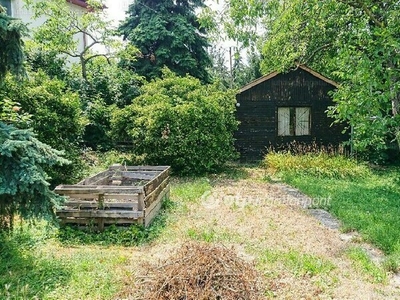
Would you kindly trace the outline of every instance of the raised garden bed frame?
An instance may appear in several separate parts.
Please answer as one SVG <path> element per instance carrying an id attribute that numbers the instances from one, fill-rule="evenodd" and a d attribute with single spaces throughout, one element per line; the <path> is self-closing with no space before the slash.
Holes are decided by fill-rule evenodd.
<path id="1" fill-rule="evenodd" d="M 69 197 L 62 207 L 56 210 L 56 214 L 62 224 L 92 225 L 97 227 L 99 231 L 104 230 L 104 225 L 115 224 L 137 224 L 148 226 L 159 212 L 164 198 L 168 198 L 170 190 L 169 179 L 170 166 L 129 166 L 113 165 L 107 170 L 85 179 L 74 185 L 60 185 L 55 188 L 56 193 Z"/>

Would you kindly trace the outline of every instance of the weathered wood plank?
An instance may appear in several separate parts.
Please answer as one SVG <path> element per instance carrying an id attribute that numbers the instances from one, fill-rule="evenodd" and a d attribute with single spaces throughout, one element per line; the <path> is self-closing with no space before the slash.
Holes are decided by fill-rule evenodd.
<path id="1" fill-rule="evenodd" d="M 108 170 L 106 170 L 98 173 L 92 176 L 86 178 L 79 182 L 78 184 L 84 185 L 88 185 L 91 184 L 96 181 L 109 175 L 110 175 L 110 171 Z"/>
<path id="2" fill-rule="evenodd" d="M 128 172 L 122 172 L 122 173 L 121 177 L 124 178 L 136 179 L 143 180 L 151 180 L 155 178 L 160 172 L 158 170 L 157 173 L 153 174 L 144 174 L 137 172 L 138 173 Z"/>
<path id="3" fill-rule="evenodd" d="M 91 201 L 96 200 L 96 202 L 98 198 L 98 194 L 75 194 L 68 196 L 70 200 L 71 201 L 76 201 L 72 199 L 78 199 L 83 200 L 81 199 L 86 199 L 86 201 Z"/>
<path id="4" fill-rule="evenodd" d="M 66 210 L 61 210 L 56 212 L 57 217 L 66 218 L 74 217 L 81 218 L 139 218 L 144 216 L 144 215 L 143 211 L 136 211 L 108 210 L 101 210 L 81 211 L 70 209 L 64 209 Z"/>
<path id="5" fill-rule="evenodd" d="M 143 211 L 145 207 L 144 196 L 144 195 L 142 192 L 139 196 L 138 205 L 138 211 Z"/>
<path id="6" fill-rule="evenodd" d="M 129 171 L 121 171 L 121 174 L 124 176 L 128 176 L 132 174 L 141 174 L 155 176 L 159 175 L 163 170 L 133 170 Z"/>
<path id="7" fill-rule="evenodd" d="M 168 184 L 159 194 L 155 202 L 154 200 L 153 203 L 145 209 L 145 216 L 153 210 L 156 205 L 157 207 L 158 202 L 163 200 L 164 197 L 169 197 L 169 195 L 170 185 Z"/>
<path id="8" fill-rule="evenodd" d="M 127 171 L 137 171 L 135 170 L 144 171 L 163 171 L 170 168 L 169 166 L 128 166 L 125 168 L 124 166 L 124 170 Z"/>
<path id="9" fill-rule="evenodd" d="M 64 224 L 88 225 L 92 225 L 97 226 L 97 220 L 99 219 L 93 218 L 94 219 L 86 218 L 76 218 L 72 217 L 70 218 L 60 219 L 61 223 Z M 111 224 L 141 224 L 142 220 L 142 218 L 133 219 L 129 218 L 103 218 L 104 224 L 110 225 Z"/>
<path id="10" fill-rule="evenodd" d="M 83 208 L 99 208 L 99 204 L 96 200 L 96 202 L 89 201 L 67 201 L 61 206 L 63 209 L 74 208 L 78 209 Z M 133 208 L 137 209 L 138 203 L 136 202 L 104 202 L 103 205 L 104 209 L 109 208 L 121 208 L 126 209 L 128 208 L 133 209 Z"/>
<path id="11" fill-rule="evenodd" d="M 97 201 L 67 201 L 62 205 L 63 209 L 74 208 L 98 208 L 98 204 Z"/>
<path id="12" fill-rule="evenodd" d="M 145 202 L 145 206 L 146 208 L 150 206 L 157 198 L 160 192 L 168 185 L 169 181 L 169 177 L 166 177 L 147 197 L 146 195 L 144 202 Z"/>
<path id="13" fill-rule="evenodd" d="M 97 226 L 99 231 L 104 231 L 104 218 L 101 218 L 97 219 L 98 226 L 97 224 Z"/>
<path id="14" fill-rule="evenodd" d="M 143 187 L 139 187 L 131 186 L 133 187 L 119 186 L 59 186 L 54 190 L 58 194 L 66 195 L 83 194 L 118 194 L 139 193 L 143 193 Z"/>
<path id="15" fill-rule="evenodd" d="M 147 196 L 160 184 L 166 179 L 169 175 L 170 168 L 169 167 L 163 171 L 155 178 L 149 182 L 145 185 L 144 186 L 145 196 Z"/>
<path id="16" fill-rule="evenodd" d="M 104 209 L 123 209 L 138 210 L 138 203 L 136 202 L 104 202 Z"/>
<path id="17" fill-rule="evenodd" d="M 144 224 L 146 227 L 150 225 L 153 220 L 158 213 L 162 205 L 162 201 L 159 201 L 155 207 L 154 207 L 152 211 L 151 211 L 145 216 L 144 220 Z"/>
<path id="18" fill-rule="evenodd" d="M 110 180 L 110 175 L 108 175 L 95 181 L 90 184 L 92 185 L 104 185 L 108 184 L 108 183 Z"/>
<path id="19" fill-rule="evenodd" d="M 139 194 L 104 194 L 104 197 L 105 201 L 110 200 L 122 200 L 131 202 L 136 201 L 136 203 L 139 199 Z"/>

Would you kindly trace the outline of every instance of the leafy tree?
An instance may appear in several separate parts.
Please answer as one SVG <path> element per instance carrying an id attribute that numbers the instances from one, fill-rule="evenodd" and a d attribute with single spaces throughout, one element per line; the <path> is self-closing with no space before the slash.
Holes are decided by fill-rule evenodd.
<path id="1" fill-rule="evenodd" d="M 49 189 L 48 178 L 44 168 L 51 165 L 68 163 L 69 162 L 61 157 L 62 153 L 53 149 L 49 146 L 40 142 L 30 130 L 17 129 L 14 127 L 0 122 L 0 226 L 0 230 L 8 229 L 12 229 L 14 217 L 17 214 L 24 218 L 45 217 L 54 216 L 53 208 L 63 199 Z"/>
<path id="2" fill-rule="evenodd" d="M 213 66 L 210 69 L 210 73 L 212 77 L 213 81 L 219 81 L 224 89 L 229 88 L 239 88 L 252 81 L 262 76 L 260 66 L 261 59 L 259 54 L 254 51 L 247 54 L 247 63 L 244 59 L 239 48 L 235 48 L 235 52 L 228 55 L 232 55 L 233 62 L 232 71 L 230 71 L 227 65 L 227 52 L 221 47 L 218 48 L 214 46 L 210 50 L 210 54 Z"/>
<path id="3" fill-rule="evenodd" d="M 134 103 L 122 110 L 115 112 L 112 124 L 115 136 L 129 137 L 134 147 L 134 155 L 144 156 L 146 163 L 152 164 L 171 165 L 175 172 L 183 174 L 198 174 L 214 171 L 227 161 L 235 157 L 233 142 L 233 133 L 238 126 L 234 116 L 235 106 L 234 92 L 221 92 L 217 85 L 202 85 L 200 81 L 190 76 L 180 77 L 168 69 L 164 69 L 162 78 L 151 82 L 144 86 L 142 95 L 135 99 Z"/>
<path id="4" fill-rule="evenodd" d="M 143 78 L 139 76 L 131 70 L 125 69 L 118 66 L 117 59 L 109 59 L 108 61 L 102 57 L 98 57 L 87 63 L 87 80 L 83 80 L 78 76 L 74 76 L 75 72 L 71 72 L 70 78 L 68 80 L 68 85 L 74 90 L 79 92 L 83 106 L 85 107 L 93 101 L 101 100 L 106 105 L 116 105 L 121 108 L 127 105 L 131 104 L 132 100 L 140 94 L 140 87 L 143 83 Z"/>
<path id="5" fill-rule="evenodd" d="M 71 10 L 65 0 L 37 1 L 27 0 L 28 7 L 33 10 L 35 18 L 46 17 L 46 22 L 37 29 L 34 34 L 34 42 L 30 47 L 28 58 L 33 70 L 43 70 L 51 77 L 55 77 L 64 81 L 70 88 L 78 93 L 83 111 L 86 117 L 87 121 L 83 135 L 79 134 L 70 135 L 76 142 L 82 138 L 84 145 L 97 149 L 108 150 L 112 145 L 111 140 L 108 134 L 110 113 L 104 113 L 114 110 L 116 105 L 121 107 L 130 103 L 138 93 L 138 87 L 140 80 L 137 75 L 130 71 L 118 68 L 117 63 L 121 56 L 132 58 L 132 46 L 126 47 L 123 52 L 121 48 L 122 44 L 114 35 L 115 31 L 106 19 L 106 11 L 101 2 L 96 0 L 86 1 L 88 5 L 87 12 Z M 79 66 L 73 64 L 70 70 L 65 69 L 65 56 L 79 61 Z M 77 35 L 86 37 L 87 42 L 83 47 L 78 45 Z M 99 48 L 105 48 L 104 52 L 99 52 Z"/>
<path id="6" fill-rule="evenodd" d="M 359 150 L 384 149 L 388 146 L 388 141 L 395 139 L 400 144 L 400 82 L 399 78 L 400 58 L 399 50 L 400 6 L 399 1 L 385 1 L 367 0 L 363 1 L 333 0 L 322 1 L 314 0 L 293 0 L 289 1 L 271 0 L 260 6 L 259 1 L 249 1 L 249 13 L 237 6 L 232 6 L 231 16 L 243 16 L 239 21 L 245 25 L 257 23 L 265 25 L 265 30 L 259 40 L 263 53 L 262 69 L 264 73 L 274 70 L 286 70 L 299 64 L 304 63 L 342 83 L 334 95 L 337 105 L 329 113 L 340 121 L 347 121 L 354 129 L 354 147 Z M 232 3 L 239 3 L 239 0 L 231 0 Z"/>
<path id="7" fill-rule="evenodd" d="M 54 78 L 65 81 L 69 80 L 71 76 L 70 71 L 67 65 L 67 62 L 64 57 L 61 57 L 58 52 L 54 51 L 45 51 L 37 47 L 36 43 L 31 41 L 26 41 L 24 50 L 26 57 L 27 64 L 27 68 L 34 72 L 38 72 L 40 70 L 46 73 L 50 78 Z"/>
<path id="8" fill-rule="evenodd" d="M 207 41 L 205 28 L 200 26 L 195 10 L 204 6 L 203 0 L 135 0 L 133 4 L 129 7 L 127 18 L 120 27 L 120 31 L 124 38 L 139 49 L 139 53 L 137 61 L 125 61 L 125 65 L 133 69 L 140 75 L 150 78 L 158 78 L 161 74 L 161 70 L 165 65 L 171 70 L 182 76 L 189 74 L 205 82 L 209 81 L 209 75 L 207 71 L 207 67 L 211 66 L 211 61 L 206 49 L 209 45 Z"/>
<path id="9" fill-rule="evenodd" d="M 39 1 L 29 0 L 25 0 L 27 7 L 34 12 L 34 18 L 37 19 L 44 17 L 46 18 L 46 22 L 35 30 L 34 35 L 34 40 L 39 44 L 38 47 L 44 52 L 53 52 L 66 55 L 66 56 L 79 61 L 81 69 L 81 74 L 82 78 L 87 79 L 87 66 L 88 62 L 95 58 L 100 56 L 108 58 L 114 54 L 109 51 L 120 48 L 120 43 L 114 38 L 114 30 L 105 17 L 105 11 L 101 2 L 96 0 L 87 1 L 88 5 L 88 12 L 86 13 L 70 9 L 66 1 L 62 0 Z M 85 36 L 88 43 L 78 48 L 78 40 L 77 36 Z M 101 53 L 93 50 L 100 45 L 104 47 L 108 50 Z"/>
<path id="10" fill-rule="evenodd" d="M 226 60 L 226 54 L 225 50 L 221 47 L 218 47 L 214 46 L 210 48 L 209 53 L 212 63 L 212 67 L 210 67 L 209 72 L 211 76 L 213 82 L 218 81 L 220 82 L 223 88 L 227 88 L 231 87 L 232 79 L 229 68 L 227 67 Z"/>
<path id="11" fill-rule="evenodd" d="M 243 44 L 243 47 L 255 46 L 260 38 L 260 32 L 264 32 L 265 28 L 263 22 L 267 13 L 271 8 L 269 3 L 273 1 L 257 0 L 223 0 L 224 8 L 223 12 L 218 19 L 217 22 L 223 25 L 227 36 L 232 39 Z"/>
<path id="12" fill-rule="evenodd" d="M 243 62 L 243 57 L 237 49 L 234 56 L 233 73 L 233 79 L 235 87 L 239 88 L 258 78 L 262 76 L 260 68 L 260 64 L 261 60 L 259 55 L 256 52 L 248 53 L 247 57 L 248 61 L 247 63 Z"/>

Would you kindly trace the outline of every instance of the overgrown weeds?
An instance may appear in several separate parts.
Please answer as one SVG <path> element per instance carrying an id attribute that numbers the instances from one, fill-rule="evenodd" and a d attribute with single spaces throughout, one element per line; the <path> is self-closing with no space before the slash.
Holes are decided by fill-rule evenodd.
<path id="1" fill-rule="evenodd" d="M 168 217 L 168 214 L 175 205 L 176 204 L 169 199 L 165 199 L 163 204 L 158 216 L 157 216 L 149 227 L 145 227 L 140 225 L 132 225 L 128 227 L 120 227 L 113 225 L 106 227 L 103 232 L 97 232 L 96 228 L 92 228 L 89 226 L 82 228 L 74 226 L 68 226 L 61 228 L 58 232 L 58 239 L 65 245 L 89 245 L 91 244 L 105 246 L 135 246 L 150 242 L 157 238 L 163 231 L 166 225 Z"/>
<path id="2" fill-rule="evenodd" d="M 323 149 L 312 152 L 302 152 L 300 148 L 295 151 L 286 151 L 282 152 L 270 151 L 266 156 L 264 162 L 270 173 L 281 173 L 301 175 L 309 175 L 324 178 L 351 178 L 367 176 L 371 173 L 370 172 L 367 166 L 343 155 L 328 151 Z"/>

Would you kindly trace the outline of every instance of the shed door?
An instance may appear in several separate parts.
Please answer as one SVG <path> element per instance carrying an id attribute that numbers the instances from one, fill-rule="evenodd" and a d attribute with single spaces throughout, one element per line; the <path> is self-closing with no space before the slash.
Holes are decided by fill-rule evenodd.
<path id="1" fill-rule="evenodd" d="M 288 107 L 278 107 L 278 136 L 286 136 L 290 135 L 290 108 Z"/>

